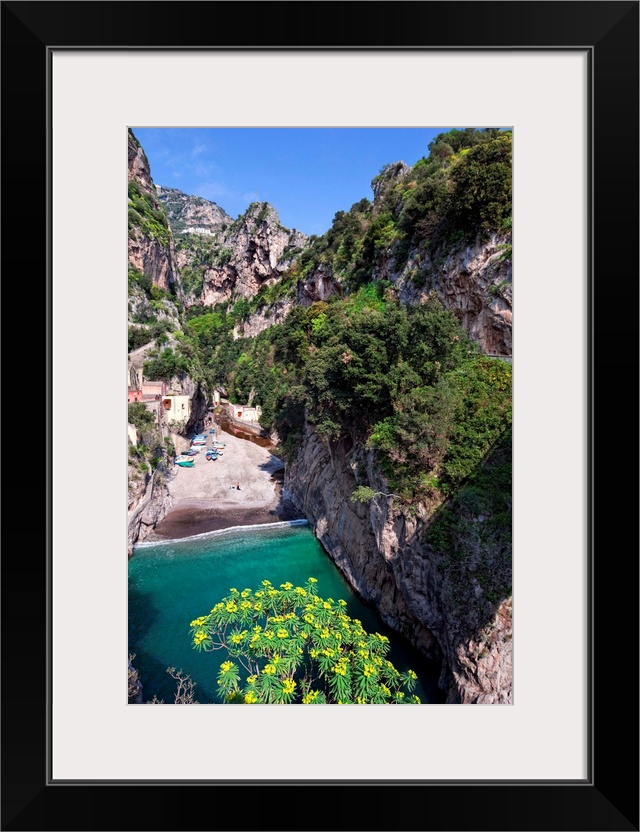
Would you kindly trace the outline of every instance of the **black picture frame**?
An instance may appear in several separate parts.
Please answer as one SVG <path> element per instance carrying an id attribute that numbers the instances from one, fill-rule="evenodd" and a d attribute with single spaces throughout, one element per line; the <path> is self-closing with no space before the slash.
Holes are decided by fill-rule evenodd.
<path id="1" fill-rule="evenodd" d="M 26 308 L 41 340 L 35 376 L 48 381 L 46 403 L 37 398 L 38 413 L 46 412 L 47 435 L 46 488 L 36 509 L 46 520 L 41 549 L 21 544 L 21 558 L 7 546 L 2 565 L 3 635 L 2 830 L 329 829 L 382 830 L 638 830 L 638 816 L 637 523 L 629 539 L 628 518 L 637 518 L 637 463 L 637 370 L 629 380 L 631 356 L 637 359 L 638 287 L 638 2 L 462 2 L 178 2 L 2 2 L 2 63 L 3 283 L 7 321 Z M 164 782 L 55 783 L 48 779 L 51 648 L 50 629 L 51 527 L 51 314 L 48 134 L 50 130 L 49 62 L 53 48 L 277 48 L 300 49 L 583 49 L 590 56 L 591 128 L 589 339 L 589 495 L 590 695 L 589 772 L 585 782 L 544 781 L 376 782 L 361 781 L 192 783 Z M 15 251 L 27 252 L 31 285 L 15 277 Z M 33 483 L 11 469 L 11 486 L 33 495 Z M 33 307 L 39 300 L 44 310 L 35 325 Z M 193 26 L 194 14 L 201 23 L 210 15 L 212 26 Z M 28 397 L 23 407 L 23 421 L 30 421 Z M 549 681 L 562 697 L 562 679 Z M 625 484 L 624 465 L 635 460 Z M 635 392 L 630 406 L 626 391 L 631 384 Z"/>

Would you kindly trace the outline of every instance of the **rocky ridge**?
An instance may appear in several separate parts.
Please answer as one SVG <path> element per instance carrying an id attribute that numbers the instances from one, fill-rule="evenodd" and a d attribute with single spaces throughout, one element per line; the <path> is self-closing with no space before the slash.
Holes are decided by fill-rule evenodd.
<path id="1" fill-rule="evenodd" d="M 295 254 L 304 248 L 308 238 L 300 231 L 288 229 L 281 225 L 276 209 L 267 203 L 252 203 L 244 213 L 234 220 L 215 204 L 200 197 L 189 196 L 174 189 L 159 188 L 159 197 L 168 213 L 169 222 L 178 243 L 178 264 L 181 269 L 189 269 L 198 271 L 198 279 L 194 282 L 195 290 L 187 302 L 214 306 L 222 302 L 253 298 L 259 291 L 278 282 L 292 264 Z"/>

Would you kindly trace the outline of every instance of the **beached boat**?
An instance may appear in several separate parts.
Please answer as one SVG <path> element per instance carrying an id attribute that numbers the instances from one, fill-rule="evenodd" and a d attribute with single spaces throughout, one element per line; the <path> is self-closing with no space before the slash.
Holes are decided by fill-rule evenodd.
<path id="1" fill-rule="evenodd" d="M 176 461 L 176 464 L 180 467 L 186 467 L 190 468 L 194 467 L 194 461 L 191 459 L 183 459 L 185 460 Z"/>

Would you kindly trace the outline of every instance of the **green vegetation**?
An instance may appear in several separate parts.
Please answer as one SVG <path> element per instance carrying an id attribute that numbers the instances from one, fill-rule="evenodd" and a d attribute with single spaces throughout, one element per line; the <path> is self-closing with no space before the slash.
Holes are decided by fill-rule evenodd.
<path id="1" fill-rule="evenodd" d="M 330 230 L 320 237 L 312 237 L 309 246 L 297 260 L 297 269 L 301 278 L 322 268 L 351 290 L 370 282 L 376 265 L 381 256 L 393 258 L 396 272 L 404 268 L 411 250 L 429 254 L 435 261 L 455 247 L 482 239 L 497 231 L 509 231 L 511 226 L 511 160 L 512 132 L 492 129 L 453 130 L 439 135 L 429 146 L 430 154 L 418 162 L 404 175 L 396 164 L 386 165 L 372 182 L 380 188 L 375 207 L 366 199 L 354 204 L 349 212 L 337 211 Z M 424 273 L 416 272 L 413 277 L 416 286 L 424 283 Z M 511 250 L 504 248 L 503 259 L 510 257 Z"/>
<path id="2" fill-rule="evenodd" d="M 470 604 L 476 607 L 486 602 L 495 606 L 512 594 L 512 432 L 509 426 L 499 435 L 486 456 L 471 473 L 468 478 L 436 513 L 425 532 L 424 542 L 443 556 L 442 568 L 448 579 L 446 593 L 451 604 L 462 612 L 469 611 Z M 464 591 L 472 574 L 482 590 L 481 600 Z"/>
<path id="3" fill-rule="evenodd" d="M 175 376 L 179 376 L 189 371 L 190 367 L 188 359 L 184 354 L 178 351 L 174 351 L 171 347 L 166 347 L 161 350 L 150 351 L 148 359 L 144 362 L 143 369 L 144 377 L 150 380 L 164 380 L 168 382 Z"/>
<path id="4" fill-rule="evenodd" d="M 158 346 L 160 346 L 167 341 L 166 333 L 172 331 L 172 325 L 167 321 L 159 321 L 155 320 L 145 327 L 129 326 L 128 331 L 128 351 L 129 353 L 149 343 L 155 339 Z"/>
<path id="5" fill-rule="evenodd" d="M 209 613 L 195 619 L 190 625 L 194 649 L 208 651 L 223 650 L 228 658 L 221 663 L 218 678 L 218 693 L 226 702 L 242 704 L 419 704 L 419 698 L 411 693 L 418 677 L 412 670 L 402 674 L 385 658 L 390 646 L 386 636 L 366 633 L 359 620 L 353 619 L 345 613 L 345 600 L 324 599 L 317 595 L 316 579 L 310 577 L 303 588 L 286 581 L 277 589 L 265 579 L 260 589 L 230 590 L 230 594 L 214 605 Z"/>
<path id="6" fill-rule="evenodd" d="M 135 426 L 137 435 L 137 445 L 129 445 L 129 463 L 140 473 L 145 475 L 150 471 L 157 471 L 167 473 L 170 459 L 174 453 L 174 448 L 171 442 L 163 442 L 154 414 L 141 402 L 131 402 L 128 406 L 128 422 Z"/>
<path id="7" fill-rule="evenodd" d="M 134 233 L 139 229 L 143 235 L 164 245 L 168 245 L 170 240 L 170 233 L 166 213 L 163 208 L 149 193 L 143 192 L 138 183 L 132 179 L 128 185 L 129 206 L 128 213 L 128 222 L 129 232 Z"/>

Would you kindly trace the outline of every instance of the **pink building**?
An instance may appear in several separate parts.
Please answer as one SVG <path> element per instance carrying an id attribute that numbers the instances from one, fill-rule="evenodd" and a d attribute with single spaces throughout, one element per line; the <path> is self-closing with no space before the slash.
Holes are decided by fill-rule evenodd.
<path id="1" fill-rule="evenodd" d="M 128 389 L 128 402 L 138 402 L 142 400 L 142 393 L 140 390 L 136 390 Z"/>
<path id="2" fill-rule="evenodd" d="M 152 381 L 142 380 L 141 390 L 142 396 L 144 400 L 160 400 L 167 392 L 167 384 L 163 381 Z"/>

